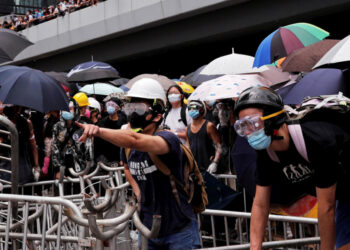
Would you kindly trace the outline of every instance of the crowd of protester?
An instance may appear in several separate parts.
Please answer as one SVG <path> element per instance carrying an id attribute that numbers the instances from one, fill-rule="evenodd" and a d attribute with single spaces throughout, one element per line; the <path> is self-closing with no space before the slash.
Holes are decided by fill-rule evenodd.
<path id="1" fill-rule="evenodd" d="M 91 6 L 97 5 L 100 0 L 61 0 L 55 5 L 51 5 L 47 7 L 40 9 L 34 9 L 34 11 L 28 10 L 25 15 L 21 15 L 11 14 L 9 20 L 5 20 L 0 24 L 0 28 L 5 28 L 16 31 L 20 31 L 30 27 L 56 18 L 60 16 L 64 16 L 74 11 L 79 10 L 86 7 Z"/>
<path id="2" fill-rule="evenodd" d="M 119 129 L 123 126 L 127 128 L 128 120 L 122 108 L 126 100 L 115 97 L 88 96 L 84 93 L 80 92 L 70 96 L 70 112 L 62 111 L 52 111 L 44 114 L 20 106 L 0 104 L 0 115 L 4 115 L 15 124 L 20 134 L 19 139 L 22 146 L 20 150 L 20 165 L 19 178 L 21 184 L 41 179 L 54 179 L 59 171 L 60 166 L 69 166 L 78 167 L 77 172 L 85 167 L 87 158 L 96 163 L 100 161 L 109 165 L 122 165 L 119 154 L 120 148 L 96 137 L 90 148 L 82 149 L 80 144 L 73 140 L 75 133 L 80 134 L 79 130 L 74 121 L 97 125 L 113 129 Z M 207 159 L 204 164 L 200 164 L 201 171 L 206 171 L 208 167 L 210 172 L 232 173 L 233 169 L 228 168 L 225 160 L 219 158 L 223 147 L 227 153 L 232 146 L 226 143 L 228 135 L 224 129 L 229 124 L 220 123 L 221 113 L 229 116 L 232 112 L 233 102 L 226 105 L 215 105 L 228 109 L 224 111 L 220 107 L 220 113 L 213 103 L 191 103 L 187 106 L 184 102 L 186 95 L 175 83 L 167 92 L 167 108 L 163 117 L 162 128 L 171 131 L 176 134 L 183 143 L 191 147 L 198 161 L 202 163 L 201 154 L 207 154 Z M 191 140 L 193 134 L 204 129 L 205 133 L 194 137 L 204 141 L 207 148 L 203 147 L 201 142 Z M 181 121 L 181 109 L 186 113 L 186 122 Z M 0 142 L 6 142 L 6 138 L 0 136 Z M 5 174 L 1 177 L 9 180 L 9 175 Z M 196 123 L 196 127 L 191 128 L 192 120 Z M 199 110 L 199 115 L 193 114 L 193 110 Z M 0 155 L 8 156 L 5 149 Z M 9 166 L 1 166 L 10 169 L 10 163 L 5 163 Z M 218 168 L 218 164 L 226 168 Z M 91 150 L 95 151 L 89 155 Z M 78 160 L 78 165 L 74 162 Z M 205 119 L 210 119 L 210 122 Z"/>

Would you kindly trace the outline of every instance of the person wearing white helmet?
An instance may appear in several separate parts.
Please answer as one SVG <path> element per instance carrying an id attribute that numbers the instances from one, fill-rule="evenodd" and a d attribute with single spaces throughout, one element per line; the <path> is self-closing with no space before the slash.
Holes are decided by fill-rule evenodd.
<path id="1" fill-rule="evenodd" d="M 101 118 L 101 106 L 99 102 L 94 98 L 93 97 L 89 97 L 88 100 L 89 104 L 88 108 L 89 107 L 90 114 L 88 118 L 90 119 L 93 124 L 97 124 Z"/>
<path id="2" fill-rule="evenodd" d="M 158 156 L 162 162 L 168 166 L 174 176 L 183 182 L 183 157 L 179 139 L 175 134 L 169 131 L 157 131 L 158 127 L 161 123 L 165 105 L 166 98 L 165 93 L 160 83 L 155 80 L 148 78 L 142 78 L 134 83 L 127 95 L 130 99 L 129 103 L 125 104 L 123 110 L 126 114 L 131 128 L 130 130 L 115 130 L 104 128 L 89 124 L 76 123 L 85 130 L 79 141 L 84 141 L 90 137 L 99 137 L 118 146 L 131 149 L 127 158 L 124 148 L 121 152 L 121 156 L 124 163 L 124 172 L 140 204 L 140 217 L 143 223 L 151 230 L 152 225 L 153 215 L 161 215 L 161 227 L 157 238 L 148 240 L 148 249 L 190 249 L 201 248 L 200 243 L 198 225 L 196 218 L 191 206 L 187 201 L 185 193 L 179 192 L 180 205 L 178 205 L 168 177 L 161 172 L 151 159 L 150 154 Z"/>

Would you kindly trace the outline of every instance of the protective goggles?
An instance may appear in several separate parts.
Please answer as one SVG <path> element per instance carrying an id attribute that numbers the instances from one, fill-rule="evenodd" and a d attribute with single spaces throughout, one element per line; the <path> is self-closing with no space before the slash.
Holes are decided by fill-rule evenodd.
<path id="1" fill-rule="evenodd" d="M 264 121 L 268 119 L 272 118 L 285 112 L 285 110 L 282 110 L 277 112 L 263 117 L 260 115 L 247 116 L 240 119 L 235 122 L 234 127 L 234 128 L 238 135 L 243 137 L 255 132 L 263 128 L 264 128 Z"/>
<path id="2" fill-rule="evenodd" d="M 189 110 L 198 110 L 204 107 L 202 106 L 204 105 L 202 105 L 198 103 L 190 103 L 187 108 Z"/>
<path id="3" fill-rule="evenodd" d="M 143 115 L 150 110 L 150 108 L 147 104 L 143 103 L 127 103 L 123 106 L 123 110 L 126 115 L 130 115 L 135 112 L 136 113 L 139 115 Z"/>
<path id="4" fill-rule="evenodd" d="M 120 106 L 113 101 L 108 101 L 108 103 L 107 101 L 105 105 L 107 109 L 108 106 L 110 106 L 114 108 L 118 107 Z"/>

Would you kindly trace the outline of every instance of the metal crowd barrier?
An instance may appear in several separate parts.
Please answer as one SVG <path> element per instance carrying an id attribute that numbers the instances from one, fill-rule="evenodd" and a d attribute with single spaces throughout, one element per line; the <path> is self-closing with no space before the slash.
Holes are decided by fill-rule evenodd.
<path id="1" fill-rule="evenodd" d="M 11 142 L 11 145 L 4 143 L 0 142 L 0 147 L 7 149 L 11 151 L 11 157 L 1 156 L 0 154 L 0 160 L 6 161 L 11 163 L 11 170 L 0 168 L 0 172 L 11 175 L 10 180 L 11 181 L 0 179 L 0 189 L 2 190 L 4 184 L 11 185 L 11 194 L 17 194 L 18 182 L 19 155 L 19 145 L 18 133 L 16 128 L 14 124 L 4 116 L 0 114 L 0 136 L 4 136 L 9 138 Z M 17 211 L 16 207 L 17 207 L 16 203 L 12 203 L 13 212 L 13 216 L 16 216 Z M 7 130 L 1 129 L 3 127 Z"/>
<path id="2" fill-rule="evenodd" d="M 247 224 L 243 222 L 250 219 L 252 213 L 215 210 L 211 210 L 207 209 L 200 215 L 206 215 L 210 217 L 211 225 L 211 234 L 205 234 L 206 232 L 201 231 L 202 246 L 206 246 L 210 245 L 215 249 L 249 249 L 249 227 L 243 227 Z M 267 241 L 262 245 L 265 247 L 272 247 L 293 246 L 319 243 L 320 241 L 318 234 L 317 219 L 292 216 L 276 215 L 269 214 L 269 218 L 266 233 L 267 233 L 266 237 Z M 219 217 L 224 219 L 224 226 L 225 230 L 223 234 L 224 238 L 219 241 L 214 220 Z M 280 223 L 283 227 L 283 240 L 273 240 L 273 236 L 274 230 L 272 225 L 277 223 Z M 235 227 L 233 230 L 237 232 L 237 236 L 234 238 L 230 237 L 232 230 L 229 226 L 228 219 L 230 218 L 235 218 L 236 222 Z M 294 239 L 290 239 L 287 234 L 288 228 L 292 223 L 294 230 L 293 235 Z M 305 227 L 313 229 L 315 235 L 308 236 L 305 231 Z M 218 247 L 218 240 L 219 242 L 222 247 Z"/>

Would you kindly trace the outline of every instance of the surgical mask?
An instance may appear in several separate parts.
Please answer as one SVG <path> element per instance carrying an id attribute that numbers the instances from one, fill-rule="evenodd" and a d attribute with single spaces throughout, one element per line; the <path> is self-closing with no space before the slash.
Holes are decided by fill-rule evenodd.
<path id="1" fill-rule="evenodd" d="M 110 116 L 111 115 L 115 114 L 116 110 L 115 111 L 115 107 L 109 106 L 107 106 L 107 112 Z"/>
<path id="2" fill-rule="evenodd" d="M 198 118 L 200 114 L 199 111 L 200 110 L 189 110 L 188 113 L 191 118 L 194 119 Z"/>
<path id="3" fill-rule="evenodd" d="M 252 148 L 253 148 L 256 150 L 261 150 L 266 149 L 270 146 L 271 142 L 271 136 L 267 136 L 265 133 L 264 129 L 261 129 L 257 131 L 248 135 L 248 142 Z"/>
<path id="4" fill-rule="evenodd" d="M 62 111 L 62 118 L 65 120 L 72 120 L 74 117 L 73 113 L 65 111 Z"/>
<path id="5" fill-rule="evenodd" d="M 91 113 L 89 109 L 86 109 L 84 116 L 88 118 L 90 118 Z"/>
<path id="6" fill-rule="evenodd" d="M 181 99 L 181 95 L 179 94 L 170 94 L 169 96 L 168 94 L 168 99 L 170 103 L 174 103 L 180 101 Z"/>

